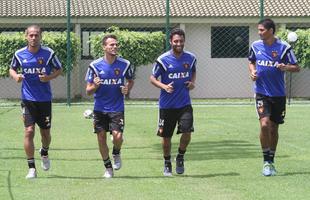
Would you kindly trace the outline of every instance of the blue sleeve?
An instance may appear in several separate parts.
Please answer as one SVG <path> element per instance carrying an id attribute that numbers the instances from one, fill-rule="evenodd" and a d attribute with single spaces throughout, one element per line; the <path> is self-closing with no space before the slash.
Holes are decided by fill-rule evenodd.
<path id="1" fill-rule="evenodd" d="M 125 78 L 128 79 L 133 79 L 134 77 L 134 70 L 132 65 L 130 65 L 125 73 Z"/>
<path id="2" fill-rule="evenodd" d="M 248 60 L 252 62 L 256 62 L 256 57 L 255 52 L 252 46 L 249 52 L 248 59 Z"/>
<path id="3" fill-rule="evenodd" d="M 13 70 L 17 70 L 21 65 L 15 54 L 14 54 L 11 62 L 11 66 L 10 66 Z"/>
<path id="4" fill-rule="evenodd" d="M 165 70 L 164 69 L 161 63 L 157 62 L 156 62 L 153 67 L 152 74 L 155 78 L 157 78 L 163 74 Z"/>
<path id="5" fill-rule="evenodd" d="M 93 80 L 95 76 L 93 75 L 95 74 L 93 70 L 89 67 L 88 68 L 88 69 L 86 73 L 85 80 L 85 81 L 89 83 L 93 83 Z"/>
<path id="6" fill-rule="evenodd" d="M 192 67 L 192 72 L 196 72 L 196 66 L 197 60 L 195 58 L 195 60 Z"/>
<path id="7" fill-rule="evenodd" d="M 51 60 L 51 62 L 54 68 L 56 69 L 60 69 L 62 66 L 57 56 L 54 54 Z"/>
<path id="8" fill-rule="evenodd" d="M 293 65 L 297 64 L 297 60 L 292 49 L 290 47 L 285 54 L 282 60 L 282 62 L 286 64 L 288 63 Z"/>

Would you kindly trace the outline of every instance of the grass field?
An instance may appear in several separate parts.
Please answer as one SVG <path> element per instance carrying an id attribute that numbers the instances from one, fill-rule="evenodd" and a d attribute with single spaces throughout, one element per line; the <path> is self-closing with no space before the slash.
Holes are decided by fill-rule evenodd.
<path id="1" fill-rule="evenodd" d="M 162 172 L 163 162 L 161 152 L 160 139 L 155 135 L 157 120 L 157 106 L 140 106 L 130 105 L 126 107 L 125 141 L 122 150 L 123 168 L 115 173 L 115 178 L 108 180 L 101 178 L 103 174 L 103 165 L 98 151 L 96 138 L 92 131 L 92 121 L 83 118 L 82 114 L 85 109 L 92 106 L 77 106 L 67 107 L 54 104 L 53 115 L 52 142 L 49 155 L 52 160 L 52 167 L 49 172 L 44 172 L 40 169 L 39 154 L 36 153 L 38 176 L 36 180 L 25 180 L 27 168 L 23 146 L 23 125 L 21 120 L 19 107 L 0 107 L 0 200 L 41 199 L 55 200 L 64 199 L 108 199 L 143 200 L 154 199 L 158 200 L 203 199 L 221 200 L 232 199 L 252 200 L 261 199 L 284 200 L 299 199 L 310 199 L 310 105 L 293 105 L 287 107 L 286 123 L 280 127 L 280 137 L 276 159 L 276 166 L 279 174 L 274 177 L 265 177 L 261 176 L 262 161 L 258 136 L 259 125 L 254 110 L 254 106 L 246 105 L 228 105 L 224 106 L 200 105 L 194 106 L 195 122 L 195 132 L 185 158 L 186 171 L 184 175 L 175 175 L 171 177 L 163 177 Z M 175 156 L 179 137 L 174 135 L 173 142 L 173 157 Z M 40 146 L 40 138 L 37 132 L 35 140 L 37 150 Z"/>

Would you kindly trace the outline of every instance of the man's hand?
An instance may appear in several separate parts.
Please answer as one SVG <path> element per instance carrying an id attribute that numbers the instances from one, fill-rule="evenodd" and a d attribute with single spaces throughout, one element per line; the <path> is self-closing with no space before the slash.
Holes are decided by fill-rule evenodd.
<path id="1" fill-rule="evenodd" d="M 253 70 L 252 72 L 251 70 L 250 77 L 252 81 L 256 81 L 257 79 L 257 70 Z"/>
<path id="2" fill-rule="evenodd" d="M 20 74 L 17 74 L 14 78 L 14 80 L 18 83 L 19 83 L 25 78 L 24 75 Z"/>
<path id="3" fill-rule="evenodd" d="M 164 90 L 168 93 L 172 93 L 174 91 L 173 84 L 175 82 L 172 82 L 170 83 L 166 85 L 165 84 Z"/>
<path id="4" fill-rule="evenodd" d="M 287 65 L 284 64 L 284 63 L 280 63 L 275 67 L 281 70 L 282 71 L 286 71 L 287 69 Z"/>
<path id="5" fill-rule="evenodd" d="M 49 75 L 43 74 L 39 74 L 39 78 L 41 82 L 47 82 L 51 79 L 47 76 Z"/>
<path id="6" fill-rule="evenodd" d="M 123 95 L 127 95 L 129 91 L 128 86 L 127 84 L 123 86 L 120 86 L 121 90 L 121 92 Z"/>
<path id="7" fill-rule="evenodd" d="M 185 82 L 187 88 L 190 90 L 194 89 L 195 87 L 195 86 L 194 82 L 188 81 Z"/>

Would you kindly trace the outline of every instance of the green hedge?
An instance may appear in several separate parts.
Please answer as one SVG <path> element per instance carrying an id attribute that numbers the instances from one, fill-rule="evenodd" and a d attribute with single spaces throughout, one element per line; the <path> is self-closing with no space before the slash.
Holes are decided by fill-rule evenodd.
<path id="1" fill-rule="evenodd" d="M 298 29 L 295 31 L 298 36 L 298 40 L 293 44 L 291 44 L 293 47 L 295 55 L 298 61 L 299 66 L 303 68 L 310 68 L 310 29 Z M 277 32 L 277 36 L 282 39 L 282 40 L 287 41 L 287 36 L 290 31 L 286 29 L 281 29 Z"/>
<path id="2" fill-rule="evenodd" d="M 138 32 L 126 30 L 121 30 L 117 27 L 112 27 L 107 30 L 108 31 L 98 35 L 91 36 L 90 42 L 93 47 L 91 52 L 92 56 L 97 58 L 103 56 L 102 43 L 102 38 L 107 34 L 114 34 L 118 37 L 119 49 L 119 55 L 124 58 L 129 60 L 134 67 L 137 67 L 148 64 L 153 63 L 155 60 L 164 50 L 165 35 L 161 32 Z"/>
<path id="3" fill-rule="evenodd" d="M 10 73 L 8 73 L 11 61 L 15 51 L 27 45 L 24 33 L 20 32 L 20 33 L 9 34 L 5 34 L 1 33 L 0 36 L 0 77 L 8 77 Z M 63 71 L 66 72 L 68 71 L 67 61 L 67 40 L 66 42 L 67 32 L 44 32 L 42 36 L 42 44 L 49 47 L 55 51 L 59 59 L 63 66 Z M 71 56 L 72 60 L 72 64 L 70 69 L 76 65 L 77 56 L 80 49 L 80 43 L 78 39 L 74 33 L 70 33 L 71 41 L 71 47 L 73 51 Z"/>

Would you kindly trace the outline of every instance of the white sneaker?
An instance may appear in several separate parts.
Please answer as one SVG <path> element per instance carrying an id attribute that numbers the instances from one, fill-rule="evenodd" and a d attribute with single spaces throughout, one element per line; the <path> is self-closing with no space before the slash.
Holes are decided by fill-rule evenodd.
<path id="1" fill-rule="evenodd" d="M 263 168 L 262 172 L 263 176 L 271 176 L 272 174 L 272 169 L 271 171 L 272 166 L 273 165 L 268 162 L 265 162 L 263 166 Z"/>
<path id="2" fill-rule="evenodd" d="M 50 166 L 50 161 L 48 157 L 49 156 L 41 156 L 41 166 L 44 171 L 45 171 L 49 170 Z"/>
<path id="3" fill-rule="evenodd" d="M 105 172 L 103 176 L 105 178 L 112 178 L 114 176 L 113 169 L 114 168 L 106 168 Z"/>
<path id="4" fill-rule="evenodd" d="M 172 175 L 172 167 L 171 163 L 165 163 L 164 166 L 163 175 L 167 177 L 171 177 Z"/>
<path id="5" fill-rule="evenodd" d="M 118 170 L 121 168 L 122 164 L 122 162 L 120 154 L 116 154 L 118 155 L 113 155 L 114 164 L 113 165 L 113 169 Z"/>
<path id="6" fill-rule="evenodd" d="M 270 168 L 271 172 L 271 176 L 275 176 L 277 172 L 273 163 L 269 164 L 272 166 Z"/>
<path id="7" fill-rule="evenodd" d="M 34 168 L 29 168 L 28 174 L 27 174 L 25 178 L 28 179 L 33 179 L 37 177 L 36 169 Z"/>

